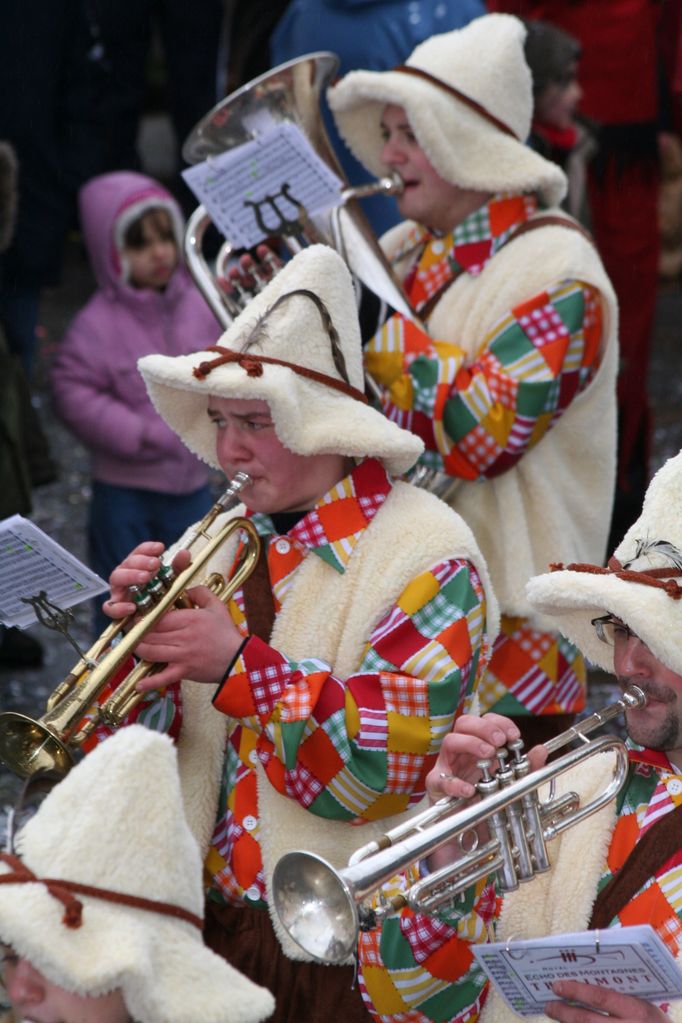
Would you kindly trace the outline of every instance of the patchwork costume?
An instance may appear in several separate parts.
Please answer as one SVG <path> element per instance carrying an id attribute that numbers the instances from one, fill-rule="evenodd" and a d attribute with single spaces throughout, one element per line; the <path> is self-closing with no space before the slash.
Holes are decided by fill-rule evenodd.
<path id="1" fill-rule="evenodd" d="M 507 1023 L 510 1011 L 473 964 L 469 943 L 488 940 L 522 939 L 589 929 L 596 898 L 615 874 L 624 875 L 627 858 L 643 837 L 682 802 L 682 771 L 671 763 L 663 750 L 644 749 L 631 744 L 629 776 L 617 800 L 548 844 L 552 869 L 499 900 L 492 884 L 483 882 L 468 893 L 455 914 L 439 917 L 404 913 L 385 922 L 372 951 L 372 969 L 364 968 L 377 1020 L 392 1020 L 403 1011 L 412 1020 Z M 611 647 L 599 641 L 590 621 L 606 612 L 622 620 L 666 667 L 682 675 L 679 626 L 682 565 L 682 456 L 678 456 L 661 469 L 650 486 L 640 520 L 631 527 L 605 570 L 593 565 L 556 566 L 555 572 L 532 579 L 527 589 L 530 602 L 544 614 L 555 615 L 562 630 L 602 669 L 613 668 Z M 670 856 L 654 867 L 647 881 L 601 927 L 650 923 L 682 964 L 682 841 Z M 591 759 L 557 779 L 557 795 L 570 790 L 580 793 L 582 806 L 603 790 L 612 777 L 613 754 Z M 682 1021 L 682 1004 L 661 1005 L 672 1021 Z"/>
<path id="2" fill-rule="evenodd" d="M 229 945 L 229 958 L 248 974 L 253 948 L 268 920 L 270 874 L 287 849 L 310 848 L 341 866 L 353 850 L 421 799 L 426 775 L 453 720 L 466 707 L 482 671 L 499 623 L 484 560 L 465 522 L 433 496 L 392 478 L 414 463 L 422 444 L 368 406 L 318 379 L 341 382 L 321 320 L 308 291 L 294 290 L 297 282 L 315 289 L 340 337 L 342 360 L 356 394 L 362 386 L 361 348 L 348 271 L 332 249 L 316 245 L 289 262 L 226 332 L 215 359 L 205 352 L 177 359 L 151 355 L 139 364 L 156 409 L 192 450 L 215 465 L 215 427 L 205 414 L 209 395 L 267 400 L 279 440 L 298 454 L 338 452 L 356 461 L 355 467 L 306 513 L 253 517 L 265 550 L 276 619 L 268 639 L 249 634 L 242 591 L 229 604 L 230 615 L 247 637 L 219 688 L 188 682 L 147 699 L 136 712 L 137 721 L 175 732 L 187 815 L 204 851 L 209 894 L 217 921 L 242 929 Z M 276 991 L 278 1019 L 316 1018 L 315 991 L 295 992 L 292 987 Z M 238 553 L 236 537 L 206 568 L 228 571 Z M 264 323 L 263 338 L 243 355 L 237 354 L 261 317 Z M 304 960 L 305 954 L 279 930 L 278 935 L 288 957 Z M 282 957 L 278 949 L 256 968 L 280 970 Z M 334 983 L 338 969 L 322 970 L 323 987 Z M 347 994 L 365 1016 L 358 991 Z"/>
<path id="3" fill-rule="evenodd" d="M 593 246 L 576 224 L 556 207 L 566 185 L 561 170 L 521 144 L 528 132 L 532 103 L 530 74 L 523 58 L 524 29 L 516 19 L 498 14 L 473 21 L 463 30 L 435 37 L 418 47 L 403 67 L 387 73 L 352 72 L 330 91 L 329 100 L 343 137 L 372 173 L 386 172 L 380 163 L 382 111 L 387 103 L 403 106 L 417 141 L 443 179 L 462 187 L 490 192 L 492 198 L 442 237 L 411 221 L 397 226 L 381 240 L 421 323 L 394 314 L 366 347 L 366 367 L 385 389 L 384 411 L 391 420 L 416 433 L 426 445 L 420 464 L 430 472 L 431 484 L 470 525 L 488 563 L 502 613 L 501 632 L 479 694 L 481 709 L 514 715 L 550 715 L 575 712 L 584 706 L 585 668 L 577 649 L 556 633 L 556 625 L 530 607 L 524 592 L 526 581 L 556 559 L 601 561 L 605 551 L 615 474 L 615 395 L 617 316 L 614 294 Z"/>

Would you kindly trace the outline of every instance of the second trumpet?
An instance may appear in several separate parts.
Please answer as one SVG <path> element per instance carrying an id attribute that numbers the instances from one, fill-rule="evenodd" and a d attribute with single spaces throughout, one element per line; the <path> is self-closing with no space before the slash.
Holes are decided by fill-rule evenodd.
<path id="1" fill-rule="evenodd" d="M 339 870 L 314 853 L 299 851 L 288 853 L 277 862 L 273 877 L 274 904 L 281 922 L 292 939 L 319 962 L 344 963 L 356 947 L 358 931 L 372 928 L 385 916 L 408 904 L 414 911 L 433 912 L 479 880 L 495 874 L 499 890 L 508 891 L 550 869 L 547 845 L 555 837 L 601 809 L 616 797 L 627 778 L 628 756 L 624 741 L 608 734 L 589 741 L 584 736 L 622 711 L 645 705 L 646 696 L 638 687 L 631 684 L 618 701 L 545 744 L 551 754 L 577 738 L 585 743 L 532 773 L 521 740 L 509 744 L 512 756 L 505 750 L 498 751 L 499 769 L 492 774 L 490 761 L 479 763 L 484 776 L 478 784 L 479 801 L 445 799 L 355 852 L 347 866 Z M 365 900 L 396 874 L 451 841 L 458 841 L 462 854 L 454 862 L 420 880 L 404 894 L 374 909 Z M 555 800 L 552 785 L 558 777 L 589 758 L 598 757 L 607 752 L 615 753 L 614 774 L 604 790 L 583 806 L 578 795 L 570 791 Z M 476 830 L 484 822 L 488 827 L 490 839 L 480 846 Z M 540 803 L 539 790 L 547 782 L 551 785 L 548 800 Z"/>

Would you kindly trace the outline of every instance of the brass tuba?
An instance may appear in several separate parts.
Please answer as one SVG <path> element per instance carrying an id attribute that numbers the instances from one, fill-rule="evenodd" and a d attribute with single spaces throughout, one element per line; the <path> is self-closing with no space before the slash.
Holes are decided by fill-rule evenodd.
<path id="1" fill-rule="evenodd" d="M 546 844 L 566 829 L 576 825 L 614 799 L 627 779 L 628 759 L 625 743 L 615 736 L 604 735 L 590 741 L 585 735 L 622 711 L 645 705 L 646 697 L 640 688 L 631 684 L 620 699 L 544 744 L 551 754 L 579 737 L 584 744 L 532 773 L 520 739 L 509 745 L 515 759 L 509 764 L 506 750 L 498 751 L 499 770 L 491 776 L 491 761 L 478 762 L 484 776 L 478 784 L 479 802 L 445 798 L 355 852 L 346 867 L 338 870 L 318 855 L 300 850 L 286 854 L 276 864 L 272 882 L 274 905 L 282 926 L 294 941 L 317 961 L 343 964 L 354 951 L 359 930 L 373 929 L 383 918 L 408 904 L 415 912 L 434 912 L 482 878 L 496 875 L 500 891 L 510 891 L 551 868 Z M 557 777 L 582 762 L 610 751 L 617 755 L 612 777 L 602 792 L 582 807 L 574 791 L 554 799 L 553 785 Z M 374 908 L 364 901 L 396 874 L 452 840 L 459 841 L 462 857 L 413 884 L 404 895 L 398 895 Z M 485 822 L 492 838 L 480 847 L 476 828 Z M 538 789 L 549 781 L 549 799 L 541 804 Z"/>
<path id="2" fill-rule="evenodd" d="M 295 124 L 303 133 L 319 157 L 345 182 L 344 176 L 326 134 L 320 110 L 320 95 L 338 69 L 338 58 L 331 52 L 316 52 L 285 63 L 244 85 L 213 108 L 198 124 L 184 143 L 183 156 L 188 163 L 194 164 L 251 141 L 264 131 L 286 121 Z M 383 178 L 377 182 L 353 188 L 346 185 L 342 192 L 342 204 L 339 208 L 313 216 L 294 204 L 288 206 L 291 217 L 281 216 L 281 230 L 272 229 L 270 234 L 279 236 L 293 254 L 309 243 L 322 242 L 335 248 L 346 262 L 353 274 L 385 302 L 411 319 L 415 316 L 358 203 L 358 198 L 377 193 L 394 194 L 403 189 L 399 178 Z M 220 249 L 213 272 L 203 252 L 204 237 L 211 220 L 204 206 L 199 206 L 189 219 L 185 237 L 185 255 L 189 271 L 221 324 L 226 328 L 241 310 L 241 305 L 221 289 L 219 280 L 234 249 L 229 240 Z"/>
<path id="3" fill-rule="evenodd" d="M 232 518 L 211 534 L 209 530 L 218 516 L 240 503 L 239 493 L 252 481 L 245 473 L 237 473 L 223 494 L 200 522 L 192 530 L 180 549 L 193 551 L 199 541 L 204 541 L 188 567 L 176 576 L 169 562 L 163 563 L 155 579 L 134 597 L 140 611 L 109 626 L 51 695 L 44 715 L 39 720 L 14 712 L 0 713 L 0 761 L 21 778 L 27 778 L 39 771 L 54 771 L 61 776 L 67 774 L 74 762 L 73 753 L 80 748 L 101 721 L 113 727 L 118 727 L 144 695 L 136 690 L 137 682 L 161 669 L 162 665 L 140 660 L 101 705 L 96 702 L 150 629 L 170 608 L 193 606 L 185 592 L 187 588 L 202 583 L 226 603 L 253 571 L 260 552 L 260 541 L 254 525 L 245 518 Z M 247 537 L 243 553 L 233 575 L 228 580 L 216 572 L 203 579 L 198 575 L 209 560 L 237 531 L 243 531 Z"/>

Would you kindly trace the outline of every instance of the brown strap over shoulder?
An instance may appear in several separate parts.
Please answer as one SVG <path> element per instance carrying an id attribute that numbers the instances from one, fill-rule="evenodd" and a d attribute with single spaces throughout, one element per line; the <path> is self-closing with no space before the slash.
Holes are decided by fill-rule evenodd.
<path id="1" fill-rule="evenodd" d="M 256 636 L 265 642 L 269 642 L 275 618 L 274 601 L 270 582 L 267 557 L 267 540 L 262 540 L 258 559 L 254 569 L 243 585 L 243 592 L 245 612 L 249 634 Z"/>
<path id="2" fill-rule="evenodd" d="M 662 866 L 679 851 L 682 845 L 682 803 L 655 822 L 641 838 L 621 868 L 610 880 L 599 893 L 593 907 L 589 925 L 590 929 L 604 928 L 608 926 L 622 909 L 654 874 Z"/>

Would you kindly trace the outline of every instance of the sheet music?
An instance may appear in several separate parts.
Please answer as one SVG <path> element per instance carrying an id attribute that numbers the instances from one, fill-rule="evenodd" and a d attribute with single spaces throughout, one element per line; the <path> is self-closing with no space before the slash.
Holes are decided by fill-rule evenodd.
<path id="1" fill-rule="evenodd" d="M 63 609 L 68 609 L 107 590 L 108 584 L 53 540 L 31 521 L 18 514 L 0 522 L 0 622 L 5 625 L 24 628 L 37 621 L 33 608 L 22 602 L 21 597 L 34 597 L 44 590 L 49 600 Z"/>
<path id="2" fill-rule="evenodd" d="M 271 234 L 282 234 L 283 222 L 296 220 L 301 215 L 300 205 L 311 216 L 340 204 L 343 182 L 316 153 L 301 130 L 292 122 L 283 122 L 252 141 L 184 170 L 183 177 L 198 199 L 206 208 L 215 224 L 235 247 L 252 247 Z"/>
<path id="3" fill-rule="evenodd" d="M 649 924 L 559 935 L 529 940 L 476 945 L 471 948 L 477 961 L 514 1013 L 520 1016 L 542 1015 L 544 1003 L 558 999 L 550 987 L 554 981 L 572 979 L 612 989 L 658 1004 L 682 997 L 682 972 L 667 947 Z"/>

